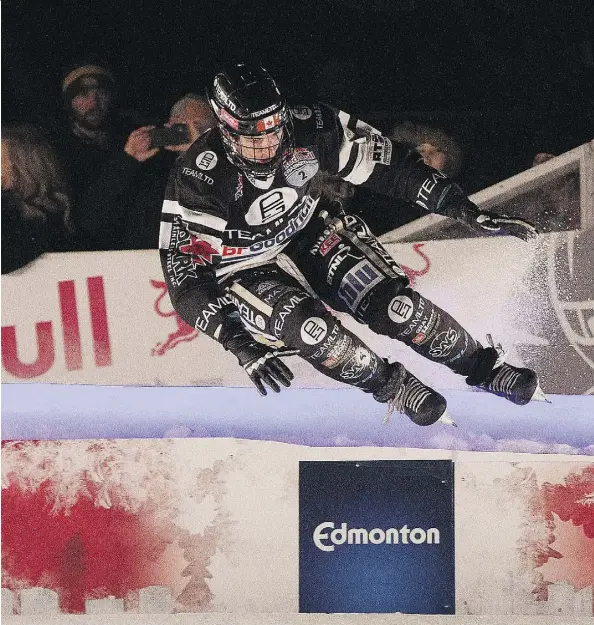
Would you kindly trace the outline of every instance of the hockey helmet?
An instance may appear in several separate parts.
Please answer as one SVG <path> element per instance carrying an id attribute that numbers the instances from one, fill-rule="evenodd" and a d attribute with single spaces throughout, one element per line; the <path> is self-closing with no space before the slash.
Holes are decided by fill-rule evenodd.
<path id="1" fill-rule="evenodd" d="M 217 74 L 208 93 L 209 102 L 217 119 L 225 149 L 231 161 L 247 173 L 259 179 L 266 179 L 273 175 L 281 160 L 283 152 L 292 139 L 291 114 L 285 99 L 281 94 L 275 82 L 265 69 L 257 65 L 239 64 Z"/>

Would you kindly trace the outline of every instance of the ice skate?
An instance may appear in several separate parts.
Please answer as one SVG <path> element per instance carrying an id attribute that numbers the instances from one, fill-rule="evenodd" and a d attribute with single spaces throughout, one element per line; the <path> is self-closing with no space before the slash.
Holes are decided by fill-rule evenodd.
<path id="1" fill-rule="evenodd" d="M 418 380 L 415 376 L 408 372 L 402 364 L 396 362 L 390 365 L 391 369 L 390 376 L 384 387 L 373 394 L 374 399 L 379 402 L 388 404 L 390 409 L 383 422 L 387 422 L 391 413 L 395 411 L 405 414 L 417 425 L 426 426 L 441 421 L 452 425 L 456 425 L 446 413 L 446 401 L 444 397 Z"/>
<path id="2" fill-rule="evenodd" d="M 476 374 L 467 378 L 467 383 L 480 389 L 504 398 L 518 405 L 524 405 L 533 400 L 550 402 L 540 387 L 537 374 L 531 369 L 513 366 L 505 362 L 505 353 L 500 345 L 494 345 L 491 336 L 487 335 L 491 347 L 482 349 L 481 358 L 483 362 L 493 363 L 492 368 L 483 380 L 477 383 Z"/>

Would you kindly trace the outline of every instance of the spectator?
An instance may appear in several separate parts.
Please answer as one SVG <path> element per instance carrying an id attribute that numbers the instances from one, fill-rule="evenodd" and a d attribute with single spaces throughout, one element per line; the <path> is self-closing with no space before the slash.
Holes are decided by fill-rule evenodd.
<path id="1" fill-rule="evenodd" d="M 166 125 L 185 123 L 189 129 L 190 139 L 187 143 L 177 146 L 168 146 L 167 149 L 173 151 L 182 152 L 188 149 L 193 142 L 202 134 L 216 123 L 213 113 L 205 97 L 200 96 L 194 93 L 188 93 L 175 103 L 171 109 L 169 119 Z"/>
<path id="2" fill-rule="evenodd" d="M 188 143 L 152 148 L 150 132 L 155 126 L 146 126 L 136 129 L 131 133 L 122 149 L 114 151 L 104 166 L 98 179 L 80 199 L 84 209 L 79 212 L 78 222 L 81 228 L 90 235 L 95 245 L 94 249 L 110 250 L 119 249 L 156 249 L 158 245 L 160 214 L 168 173 L 179 152 L 185 151 L 214 121 L 210 108 L 205 100 L 194 94 L 188 94 L 174 104 L 165 126 L 182 123 L 188 127 L 190 137 Z"/>
<path id="3" fill-rule="evenodd" d="M 534 155 L 532 165 L 533 167 L 544 163 L 554 158 L 557 155 L 547 152 L 540 152 Z"/>
<path id="4" fill-rule="evenodd" d="M 2 199 L 1 211 L 2 217 L 2 274 L 9 273 L 25 266 L 45 252 L 68 250 L 71 244 L 71 203 L 64 175 L 60 169 L 58 160 L 47 139 L 42 132 L 32 126 L 11 124 L 2 127 L 2 160 L 1 177 Z"/>
<path id="5" fill-rule="evenodd" d="M 389 136 L 396 141 L 415 147 L 429 166 L 442 171 L 450 178 L 456 178 L 460 171 L 463 157 L 462 151 L 455 139 L 442 130 L 434 127 L 410 121 L 406 121 L 395 126 Z"/>
<path id="6" fill-rule="evenodd" d="M 62 92 L 67 112 L 69 116 L 70 128 L 72 134 L 85 142 L 100 146 L 104 146 L 110 143 L 113 136 L 111 127 L 115 106 L 115 80 L 111 71 L 98 65 L 85 65 L 75 68 L 66 75 L 62 82 Z"/>
<path id="7" fill-rule="evenodd" d="M 87 250 L 102 249 L 102 242 L 95 239 L 86 229 L 86 219 L 89 208 L 86 204 L 87 198 L 104 191 L 103 170 L 114 154 L 122 150 L 132 129 L 132 124 L 126 121 L 118 114 L 116 81 L 113 73 L 100 63 L 78 63 L 65 72 L 61 86 L 65 118 L 58 127 L 54 143 L 72 189 L 73 199 L 72 221 L 77 236 L 75 249 Z"/>

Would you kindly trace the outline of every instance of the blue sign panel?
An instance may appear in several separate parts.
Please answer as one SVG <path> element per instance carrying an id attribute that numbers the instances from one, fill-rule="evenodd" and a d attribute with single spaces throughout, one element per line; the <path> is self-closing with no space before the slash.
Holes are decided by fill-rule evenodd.
<path id="1" fill-rule="evenodd" d="M 394 613 L 453 614 L 455 606 L 454 555 L 453 462 L 440 461 L 378 461 L 300 462 L 300 589 L 300 612 L 335 613 Z"/>

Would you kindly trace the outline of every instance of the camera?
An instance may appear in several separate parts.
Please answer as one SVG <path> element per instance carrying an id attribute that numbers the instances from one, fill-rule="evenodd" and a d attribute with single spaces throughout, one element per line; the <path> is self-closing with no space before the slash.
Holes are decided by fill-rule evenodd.
<path id="1" fill-rule="evenodd" d="M 178 123 L 168 127 L 164 126 L 155 128 L 149 131 L 150 143 L 150 148 L 169 146 L 182 145 L 189 142 L 191 138 L 189 130 L 186 124 L 182 123 Z"/>

